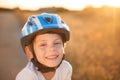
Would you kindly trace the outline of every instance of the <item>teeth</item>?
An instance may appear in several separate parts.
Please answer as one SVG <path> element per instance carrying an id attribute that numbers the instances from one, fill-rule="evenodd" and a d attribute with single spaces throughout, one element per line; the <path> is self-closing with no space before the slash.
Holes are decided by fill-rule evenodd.
<path id="1" fill-rule="evenodd" d="M 49 58 L 57 58 L 59 56 L 48 56 L 50 57 L 46 57 Z"/>

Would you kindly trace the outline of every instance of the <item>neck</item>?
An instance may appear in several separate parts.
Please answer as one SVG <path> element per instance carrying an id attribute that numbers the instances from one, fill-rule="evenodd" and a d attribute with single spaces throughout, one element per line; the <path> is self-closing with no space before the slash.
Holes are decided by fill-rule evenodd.
<path id="1" fill-rule="evenodd" d="M 42 73 L 45 79 L 47 80 L 51 80 L 55 74 L 55 71 L 50 71 L 52 72 Z"/>

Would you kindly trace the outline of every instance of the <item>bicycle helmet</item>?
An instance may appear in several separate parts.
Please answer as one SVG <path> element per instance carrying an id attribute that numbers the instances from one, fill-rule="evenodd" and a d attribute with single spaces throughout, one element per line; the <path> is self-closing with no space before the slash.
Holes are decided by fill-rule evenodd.
<path id="1" fill-rule="evenodd" d="M 21 43 L 24 50 L 26 48 L 24 47 L 30 43 L 30 42 L 34 37 L 37 33 L 45 33 L 50 31 L 51 32 L 60 33 L 64 35 L 64 37 L 63 37 L 65 41 L 65 42 L 69 40 L 70 32 L 69 28 L 68 27 L 63 21 L 64 20 L 61 20 L 60 16 L 56 15 L 58 14 L 53 14 L 43 13 L 39 15 L 34 15 L 28 18 L 27 22 L 26 23 L 22 29 L 21 34 Z"/>

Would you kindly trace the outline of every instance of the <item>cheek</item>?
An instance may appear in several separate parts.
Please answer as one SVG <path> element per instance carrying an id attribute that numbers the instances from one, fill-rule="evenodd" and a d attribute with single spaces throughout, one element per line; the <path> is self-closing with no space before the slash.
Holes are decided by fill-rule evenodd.
<path id="1" fill-rule="evenodd" d="M 44 50 L 38 49 L 40 48 L 35 48 L 35 50 L 34 48 L 37 59 L 42 59 L 43 58 L 45 53 Z"/>
<path id="2" fill-rule="evenodd" d="M 44 60 L 45 55 L 41 52 L 36 52 L 35 55 L 36 53 L 36 57 L 39 62 Z"/>
<path id="3" fill-rule="evenodd" d="M 64 54 L 64 48 L 62 47 L 60 47 L 56 49 L 59 51 L 59 54 Z"/>
<path id="4" fill-rule="evenodd" d="M 59 49 L 59 53 L 58 51 L 59 55 L 59 61 L 60 63 L 64 55 L 64 48 Z"/>

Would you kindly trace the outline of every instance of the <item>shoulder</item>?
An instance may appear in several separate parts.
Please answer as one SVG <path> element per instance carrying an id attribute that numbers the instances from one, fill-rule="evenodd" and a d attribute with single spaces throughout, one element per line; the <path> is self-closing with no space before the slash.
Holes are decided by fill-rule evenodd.
<path id="1" fill-rule="evenodd" d="M 31 78 L 34 74 L 35 73 L 31 73 L 33 72 L 27 69 L 24 69 L 22 70 L 17 74 L 16 79 L 17 80 L 33 80 Z"/>
<path id="2" fill-rule="evenodd" d="M 16 80 L 37 80 L 34 78 L 37 78 L 35 71 L 30 68 L 32 67 L 29 62 L 26 67 L 19 72 L 16 77 Z"/>
<path id="3" fill-rule="evenodd" d="M 68 62 L 65 60 L 63 60 L 61 64 L 58 68 L 56 72 L 57 79 L 53 79 L 56 80 L 71 80 L 72 74 L 72 67 L 69 62 Z"/>
<path id="4" fill-rule="evenodd" d="M 60 66 L 61 67 L 59 67 L 62 72 L 68 74 L 66 73 L 71 73 L 72 75 L 72 67 L 70 63 L 68 61 L 64 60 L 63 61 Z"/>
<path id="5" fill-rule="evenodd" d="M 71 65 L 68 61 L 64 60 L 63 61 L 61 65 L 61 67 L 66 68 L 64 69 L 72 70 L 72 66 Z"/>

